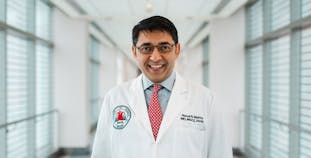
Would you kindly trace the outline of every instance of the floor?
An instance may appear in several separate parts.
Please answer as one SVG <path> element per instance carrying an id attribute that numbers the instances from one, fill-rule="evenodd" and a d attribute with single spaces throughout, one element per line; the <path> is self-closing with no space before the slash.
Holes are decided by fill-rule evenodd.
<path id="1" fill-rule="evenodd" d="M 84 155 L 82 156 L 65 156 L 60 158 L 90 158 L 90 156 L 86 156 Z"/>
<path id="2" fill-rule="evenodd" d="M 61 157 L 64 158 L 90 158 L 90 156 L 64 156 L 66 157 Z M 238 157 L 234 156 L 234 158 L 240 158 L 242 157 Z"/>

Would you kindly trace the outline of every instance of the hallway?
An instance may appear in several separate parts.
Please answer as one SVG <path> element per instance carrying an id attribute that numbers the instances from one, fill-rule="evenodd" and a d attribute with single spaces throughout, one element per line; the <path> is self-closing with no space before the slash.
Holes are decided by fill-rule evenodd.
<path id="1" fill-rule="evenodd" d="M 174 0 L 0 0 L 0 158 L 46 158 L 54 155 L 62 155 L 66 158 L 89 158 L 94 135 L 97 129 L 98 120 L 104 99 L 113 88 L 142 74 L 139 63 L 132 52 L 137 51 L 139 55 L 155 55 L 159 58 L 163 58 L 164 47 L 170 53 L 176 51 L 176 46 L 180 44 L 181 49 L 173 71 L 188 81 L 208 87 L 213 95 L 213 105 L 222 113 L 224 128 L 228 135 L 233 151 L 238 151 L 248 158 L 311 158 L 311 0 L 305 0 Z M 167 17 L 175 24 L 178 31 L 178 43 L 167 43 L 159 49 L 160 43 L 147 42 L 148 48 L 133 44 L 132 29 L 137 22 L 152 15 L 159 15 Z M 145 64 L 154 72 L 166 66 L 166 62 L 152 62 Z M 169 104 L 171 90 L 165 87 L 169 92 L 162 95 Z M 117 105 L 129 106 L 122 96 Z M 136 96 L 149 108 L 148 99 Z M 137 117 L 133 109 L 128 108 L 133 118 Z M 122 115 L 117 121 L 123 121 L 127 118 Z M 185 114 L 180 112 L 176 118 L 181 118 Z M 195 129 L 206 129 L 199 126 L 194 126 Z M 141 48 L 146 48 L 145 54 Z M 145 110 L 146 117 L 149 111 Z M 148 86 L 143 92 L 149 90 Z M 171 83 L 175 84 L 175 78 Z"/>

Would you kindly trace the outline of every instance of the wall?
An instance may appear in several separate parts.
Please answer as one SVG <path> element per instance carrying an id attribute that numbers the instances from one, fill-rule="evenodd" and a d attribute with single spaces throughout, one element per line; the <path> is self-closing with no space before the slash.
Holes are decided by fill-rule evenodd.
<path id="1" fill-rule="evenodd" d="M 137 75 L 137 66 L 128 57 L 123 54 L 118 49 L 109 47 L 101 44 L 100 49 L 100 60 L 101 64 L 100 73 L 100 94 L 102 99 L 103 99 L 106 93 L 112 88 L 119 84 L 129 80 L 136 77 Z"/>
<path id="2" fill-rule="evenodd" d="M 181 74 L 182 77 L 183 75 L 183 78 L 190 80 L 197 83 L 203 83 L 203 69 L 202 65 L 203 57 L 202 51 L 203 53 L 203 47 L 200 45 L 199 45 L 194 48 L 183 48 L 177 61 L 176 67 L 176 71 Z"/>
<path id="3" fill-rule="evenodd" d="M 59 138 L 58 142 L 60 147 L 69 148 L 83 148 L 89 145 L 89 133 L 90 127 L 89 122 L 89 110 L 88 106 L 89 98 L 88 93 L 89 89 L 88 84 L 88 67 L 89 63 L 88 52 L 88 42 L 89 38 L 88 29 L 88 24 L 86 21 L 70 19 L 56 8 L 53 14 L 54 21 L 53 25 L 54 31 L 54 73 L 54 106 L 59 111 L 58 134 Z"/>
<path id="4" fill-rule="evenodd" d="M 244 9 L 241 9 L 231 17 L 226 19 L 216 19 L 211 21 L 211 31 L 209 40 L 210 44 L 209 61 L 209 82 L 210 88 L 216 93 L 216 103 L 224 113 L 228 133 L 230 134 L 233 146 L 243 149 L 243 137 L 244 127 L 242 122 L 243 118 L 241 111 L 244 109 L 245 77 L 244 71 L 245 63 L 245 53 L 244 49 L 245 41 L 245 17 Z"/>
<path id="5" fill-rule="evenodd" d="M 117 83 L 117 61 L 116 63 L 117 58 L 117 54 L 114 49 L 103 45 L 101 45 L 100 48 L 100 58 L 101 63 L 100 74 L 100 93 L 102 98 L 104 97 L 108 90 L 115 86 Z"/>
<path id="6" fill-rule="evenodd" d="M 124 62 L 125 62 L 125 73 L 124 71 L 125 75 L 124 78 L 125 80 L 129 80 L 134 78 L 138 76 L 139 74 L 137 73 L 139 68 L 138 67 L 135 62 L 134 62 L 127 58 Z"/>

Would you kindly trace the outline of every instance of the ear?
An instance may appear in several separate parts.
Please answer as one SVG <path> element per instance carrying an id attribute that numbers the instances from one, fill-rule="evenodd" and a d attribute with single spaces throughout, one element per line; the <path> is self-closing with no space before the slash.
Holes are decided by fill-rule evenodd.
<path id="1" fill-rule="evenodd" d="M 133 44 L 132 47 L 132 54 L 135 59 L 137 58 L 137 55 L 136 48 Z"/>
<path id="2" fill-rule="evenodd" d="M 178 57 L 180 53 L 181 48 L 180 43 L 177 43 L 175 47 L 177 47 L 175 49 L 175 53 L 176 57 Z"/>

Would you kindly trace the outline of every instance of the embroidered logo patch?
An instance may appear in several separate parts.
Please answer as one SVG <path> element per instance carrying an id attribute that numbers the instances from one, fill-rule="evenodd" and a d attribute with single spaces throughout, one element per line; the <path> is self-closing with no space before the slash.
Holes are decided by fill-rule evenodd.
<path id="1" fill-rule="evenodd" d="M 128 107 L 123 105 L 118 105 L 120 106 L 115 107 L 113 111 L 113 122 L 114 120 L 113 127 L 116 129 L 123 129 L 128 123 L 131 117 L 131 113 L 129 108 Z"/>

